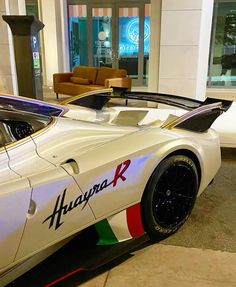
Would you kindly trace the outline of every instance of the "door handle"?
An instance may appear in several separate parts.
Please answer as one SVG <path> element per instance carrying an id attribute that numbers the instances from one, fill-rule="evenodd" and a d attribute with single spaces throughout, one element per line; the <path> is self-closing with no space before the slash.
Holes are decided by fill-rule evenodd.
<path id="1" fill-rule="evenodd" d="M 37 205 L 36 207 L 36 202 L 34 200 L 30 199 L 30 202 L 28 210 L 28 215 L 29 217 L 34 215 L 36 213 Z"/>
<path id="2" fill-rule="evenodd" d="M 70 159 L 66 161 L 60 164 L 60 165 L 67 173 L 71 174 L 71 173 L 75 174 L 79 174 L 79 167 L 77 163 L 74 159 Z"/>

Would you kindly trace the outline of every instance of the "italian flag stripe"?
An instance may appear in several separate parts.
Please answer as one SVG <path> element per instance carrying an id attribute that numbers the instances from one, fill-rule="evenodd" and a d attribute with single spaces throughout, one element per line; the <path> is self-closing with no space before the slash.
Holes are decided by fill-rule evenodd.
<path id="1" fill-rule="evenodd" d="M 132 206 L 126 210 L 127 214 L 127 220 L 129 231 L 132 237 L 137 237 L 143 234 L 144 232 L 144 231 L 141 218 L 141 213 L 140 204 L 135 204 L 137 205 Z"/>
<path id="2" fill-rule="evenodd" d="M 95 228 L 99 236 L 99 242 L 96 244 L 101 245 L 105 245 L 114 244 L 119 242 L 114 233 L 112 229 L 109 224 L 107 219 L 105 219 L 95 224 Z"/>
<path id="3" fill-rule="evenodd" d="M 135 204 L 137 205 L 132 206 L 125 210 L 115 215 L 101 221 L 95 224 L 95 227 L 97 231 L 99 236 L 99 240 L 98 245 L 106 245 L 113 244 L 137 237 L 144 233 L 141 217 L 140 204 Z"/>
<path id="4" fill-rule="evenodd" d="M 107 219 L 115 235 L 119 242 L 121 242 L 131 238 L 131 237 L 127 223 L 127 217 L 126 210 L 123 211 Z"/>

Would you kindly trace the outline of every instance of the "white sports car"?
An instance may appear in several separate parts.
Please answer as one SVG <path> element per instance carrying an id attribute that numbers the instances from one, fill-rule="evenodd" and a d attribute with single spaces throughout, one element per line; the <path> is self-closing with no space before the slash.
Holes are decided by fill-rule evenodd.
<path id="1" fill-rule="evenodd" d="M 0 214 L 0 285 L 4 284 L 35 264 L 60 247 L 68 238 L 89 226 L 94 225 L 100 237 L 99 244 L 109 244 L 122 241 L 139 236 L 145 232 L 153 239 L 161 239 L 175 232 L 186 220 L 190 214 L 197 196 L 207 187 L 214 177 L 221 164 L 220 146 L 218 136 L 215 131 L 209 128 L 218 116 L 229 108 L 231 102 L 208 99 L 203 103 L 194 100 L 168 95 L 141 93 L 126 93 L 115 90 L 103 90 L 73 98 L 62 105 L 51 104 L 30 99 L 5 95 L 0 96 Z M 140 106 L 143 101 L 166 104 L 181 108 L 181 110 L 168 108 L 160 109 Z M 183 108 L 188 111 L 183 115 Z"/>

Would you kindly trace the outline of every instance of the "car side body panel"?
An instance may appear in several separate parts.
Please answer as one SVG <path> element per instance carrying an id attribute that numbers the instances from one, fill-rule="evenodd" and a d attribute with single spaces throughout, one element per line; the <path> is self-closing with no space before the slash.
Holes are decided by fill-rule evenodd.
<path id="1" fill-rule="evenodd" d="M 90 223 L 94 221 L 94 217 L 89 207 L 88 206 L 82 210 L 82 204 L 78 204 L 83 195 L 73 178 L 64 168 L 70 169 L 70 167 L 54 167 L 43 172 L 30 176 L 29 179 L 33 190 L 31 199 L 35 204 L 35 212 L 30 216 L 28 216 L 24 233 L 16 259 L 18 260 L 38 252 L 44 248 L 56 243 L 67 237 L 86 226 Z"/>
<path id="2" fill-rule="evenodd" d="M 104 136 L 92 133 L 93 142 L 90 146 L 91 139 L 89 135 L 90 129 L 85 129 L 77 126 L 78 139 L 74 136 L 72 141 L 69 130 L 72 129 L 70 122 L 64 118 L 57 121 L 57 128 L 54 129 L 53 138 L 57 139 L 56 131 L 61 130 L 60 125 L 62 125 L 65 131 L 60 134 L 63 139 L 64 145 L 55 142 L 53 153 L 51 146 L 46 147 L 45 138 L 51 138 L 50 134 L 39 135 L 33 139 L 37 146 L 37 151 L 39 155 L 55 165 L 59 165 L 69 159 L 75 161 L 78 166 L 79 172 L 74 177 L 83 193 L 92 194 L 89 199 L 88 203 L 91 207 L 97 219 L 102 218 L 133 204 L 140 201 L 147 182 L 151 174 L 161 161 L 171 153 L 181 150 L 190 150 L 199 160 L 199 164 L 204 171 L 201 175 L 200 193 L 212 179 L 220 164 L 219 144 L 217 135 L 212 131 L 205 133 L 200 133 L 196 139 L 192 138 L 196 133 L 179 130 L 165 130 L 156 127 L 136 128 L 130 129 L 119 127 L 111 133 L 111 127 L 105 125 L 100 127 L 103 131 Z M 114 186 L 113 182 L 118 168 L 121 173 L 127 161 L 130 161 L 129 166 L 119 178 Z M 208 160 L 205 161 L 204 157 L 208 158 L 214 155 L 215 160 L 214 165 Z M 211 139 L 215 137 L 215 141 Z M 128 144 L 132 141 L 132 145 Z"/>
<path id="3" fill-rule="evenodd" d="M 39 172 L 40 170 L 44 170 L 52 166 L 53 165 L 49 162 L 39 157 L 36 151 L 36 147 L 31 137 L 29 137 L 19 142 L 21 143 L 15 143 L 8 146 L 6 146 L 6 150 L 9 157 L 9 165 L 11 169 L 12 170 L 21 176 L 28 176 Z"/>
<path id="4" fill-rule="evenodd" d="M 23 232 L 26 220 L 27 213 L 29 205 L 31 190 L 30 185 L 28 179 L 22 178 L 9 168 L 9 158 L 7 153 L 4 148 L 0 148 L 0 159 L 1 163 L 0 170 L 0 222 L 1 226 L 0 239 L 0 252 L 1 256 L 0 265 L 0 270 L 6 269 L 9 265 L 13 263 Z"/>
<path id="5" fill-rule="evenodd" d="M 100 147 L 80 156 L 74 159 L 79 162 L 80 172 L 76 178 L 82 190 L 83 191 L 90 190 L 91 186 L 107 178 L 109 183 L 113 180 L 115 172 L 121 163 L 124 168 L 124 163 L 130 159 L 130 165 L 124 173 L 124 179 L 120 178 L 117 187 L 111 186 L 103 191 L 99 192 L 99 196 L 92 196 L 89 202 L 95 214 L 96 218 L 101 218 L 108 215 L 114 209 L 118 211 L 128 206 L 141 201 L 142 195 L 149 179 L 154 170 L 156 169 L 161 161 L 172 153 L 181 153 L 185 150 L 193 153 L 198 160 L 201 169 L 200 180 L 199 194 L 203 191 L 213 178 L 220 166 L 221 160 L 217 133 L 212 132 L 204 134 L 194 141 L 187 132 L 177 131 L 183 135 L 178 137 L 174 130 L 162 136 L 162 140 L 157 143 L 158 132 L 151 130 L 141 131 L 124 137 L 106 144 L 106 148 Z M 130 142 L 134 143 L 132 147 L 127 144 Z M 139 136 L 143 132 L 145 136 Z M 211 140 L 214 136 L 216 141 Z M 93 178 L 97 181 L 91 182 Z M 148 141 L 140 139 L 144 139 L 148 138 Z M 201 147 L 204 142 L 204 148 Z M 214 163 L 212 160 L 214 156 Z"/>
<path id="6" fill-rule="evenodd" d="M 197 120 L 193 122 L 195 127 L 193 132 L 191 116 L 194 112 L 183 117 L 183 110 L 178 110 L 172 119 L 181 119 L 181 125 L 165 122 L 169 114 L 168 110 L 151 109 L 147 107 L 143 109 L 121 106 L 115 107 L 111 106 L 103 107 L 103 102 L 107 101 L 110 96 L 110 92 L 101 101 L 100 109 L 88 107 L 62 107 L 55 105 L 45 105 L 41 102 L 27 100 L 23 106 L 24 99 L 16 100 L 15 107 L 22 106 L 19 112 L 11 108 L 11 98 L 5 97 L 3 101 L 5 109 L 1 116 L 1 121 L 5 124 L 5 114 L 14 114 L 13 123 L 27 106 L 26 116 L 29 109 L 28 117 L 34 119 L 40 115 L 46 118 L 41 126 L 25 137 L 19 139 L 13 136 L 12 143 L 0 149 L 1 168 L 0 166 L 0 218 L 1 222 L 0 245 L 0 273 L 25 261 L 77 233 L 87 227 L 103 220 L 109 219 L 123 240 L 127 237 L 127 226 L 119 224 L 119 220 L 126 218 L 126 211 L 133 206 L 139 206 L 151 175 L 163 160 L 173 154 L 187 155 L 193 160 L 198 170 L 199 184 L 198 196 L 212 180 L 220 166 L 221 161 L 218 134 L 204 125 L 198 130 Z M 180 100 L 176 105 L 191 110 L 199 107 L 200 101 Z M 159 95 L 161 103 L 165 104 L 176 100 L 176 96 L 166 100 L 166 95 Z M 224 105 L 213 103 L 217 116 L 223 110 Z M 198 117 L 198 111 L 204 113 L 208 106 L 200 108 L 196 112 Z M 140 95 L 131 95 L 130 99 L 138 99 Z M 21 115 L 20 121 L 26 121 L 24 115 Z M 10 124 L 6 131 L 12 132 Z M 148 96 L 143 98 L 148 101 Z M 154 93 L 151 97 L 155 98 Z"/>

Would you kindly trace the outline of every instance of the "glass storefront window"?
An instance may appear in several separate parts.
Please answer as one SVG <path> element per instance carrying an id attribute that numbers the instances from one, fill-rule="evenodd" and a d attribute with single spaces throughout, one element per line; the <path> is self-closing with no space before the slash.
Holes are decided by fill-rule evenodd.
<path id="1" fill-rule="evenodd" d="M 70 61 L 71 71 L 75 66 L 82 65 L 88 65 L 88 61 L 87 36 L 87 5 L 69 5 L 69 28 L 70 50 Z"/>
<path id="2" fill-rule="evenodd" d="M 209 66 L 208 87 L 236 87 L 236 2 L 228 1 L 216 1 L 215 6 L 214 13 L 214 17 L 212 33 L 211 53 Z"/>
<path id="3" fill-rule="evenodd" d="M 136 80 L 136 79 L 140 78 L 141 85 L 147 85 L 149 53 L 150 39 L 150 4 L 146 4 L 144 12 L 144 20 L 143 35 L 144 36 L 140 37 L 139 32 L 140 21 L 139 12 L 140 12 L 138 7 L 125 7 L 119 8 L 119 17 L 118 21 L 119 27 L 118 41 L 119 67 L 127 70 L 129 76 Z M 143 58 L 143 68 L 141 73 L 142 77 L 139 77 L 139 59 L 140 53 Z M 143 42 L 143 46 L 139 45 L 142 40 Z M 141 52 L 141 47 L 144 49 Z"/>
<path id="4" fill-rule="evenodd" d="M 150 42 L 150 16 L 151 4 L 145 4 L 144 30 L 144 57 L 143 66 L 144 64 L 143 71 L 143 85 L 148 85 L 148 72 L 149 60 Z"/>
<path id="5" fill-rule="evenodd" d="M 119 30 L 118 46 L 119 62 L 119 67 L 127 70 L 128 75 L 134 79 L 138 79 L 138 65 L 139 43 L 139 9 L 135 7 L 127 7 L 123 8 L 119 8 L 119 16 L 118 20 Z"/>
<path id="6" fill-rule="evenodd" d="M 112 9 L 110 8 L 93 8 L 92 11 L 92 28 L 93 50 L 93 65 L 99 67 L 104 66 L 108 67 L 112 67 Z"/>

